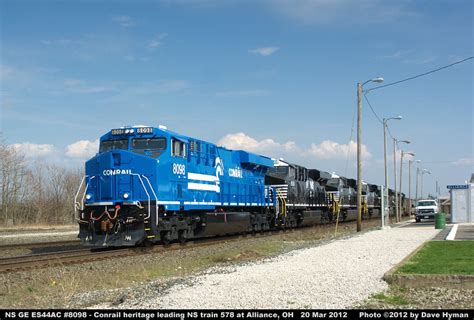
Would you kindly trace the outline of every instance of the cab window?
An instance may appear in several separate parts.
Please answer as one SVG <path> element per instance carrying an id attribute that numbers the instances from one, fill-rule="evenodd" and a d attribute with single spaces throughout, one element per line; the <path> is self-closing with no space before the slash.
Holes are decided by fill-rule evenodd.
<path id="1" fill-rule="evenodd" d="M 186 157 L 186 143 L 183 142 L 179 140 L 173 139 L 172 142 L 172 155 L 178 157 Z"/>
<path id="2" fill-rule="evenodd" d="M 132 140 L 132 152 L 149 156 L 156 158 L 166 149 L 166 138 L 161 137 L 159 138 L 137 138 Z"/>
<path id="3" fill-rule="evenodd" d="M 128 148 L 128 139 L 122 139 L 118 140 L 111 140 L 101 141 L 99 151 L 100 153 L 118 149 L 125 150 L 129 149 Z"/>

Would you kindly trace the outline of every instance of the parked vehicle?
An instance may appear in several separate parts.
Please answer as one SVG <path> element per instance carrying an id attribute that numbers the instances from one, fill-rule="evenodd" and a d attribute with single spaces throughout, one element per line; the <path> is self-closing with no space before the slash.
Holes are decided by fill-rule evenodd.
<path id="1" fill-rule="evenodd" d="M 439 212 L 438 211 L 438 205 L 436 201 L 437 200 L 430 199 L 426 199 L 428 200 L 420 200 L 418 201 L 415 209 L 416 213 L 415 218 L 416 218 L 416 222 L 420 222 L 423 219 L 434 219 L 434 215 Z"/>

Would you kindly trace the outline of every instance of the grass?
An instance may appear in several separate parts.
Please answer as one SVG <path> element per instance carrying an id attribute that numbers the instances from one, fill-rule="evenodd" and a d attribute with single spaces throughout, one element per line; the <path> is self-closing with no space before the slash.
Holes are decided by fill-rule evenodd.
<path id="1" fill-rule="evenodd" d="M 397 271 L 397 273 L 408 274 L 441 274 L 474 275 L 474 241 L 430 241 L 418 252 L 402 266 Z"/>
<path id="2" fill-rule="evenodd" d="M 401 292 L 399 293 L 396 292 L 398 290 L 393 290 L 394 292 L 378 293 L 371 296 L 371 299 L 389 304 L 395 306 L 405 306 L 409 304 L 409 301 L 404 297 L 403 292 L 403 288 L 399 288 L 397 289 Z"/>

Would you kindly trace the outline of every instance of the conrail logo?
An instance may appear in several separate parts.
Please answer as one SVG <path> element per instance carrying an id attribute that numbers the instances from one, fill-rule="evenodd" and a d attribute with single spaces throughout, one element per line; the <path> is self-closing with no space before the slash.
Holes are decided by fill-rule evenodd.
<path id="1" fill-rule="evenodd" d="M 132 173 L 131 169 L 107 169 L 103 170 L 103 176 L 121 175 L 131 175 Z"/>

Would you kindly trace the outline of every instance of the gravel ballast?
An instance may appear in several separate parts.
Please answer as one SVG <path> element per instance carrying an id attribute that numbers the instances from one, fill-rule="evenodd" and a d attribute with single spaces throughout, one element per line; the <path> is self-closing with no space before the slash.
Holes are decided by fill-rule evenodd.
<path id="1" fill-rule="evenodd" d="M 165 290 L 159 290 L 138 300 L 133 299 L 127 300 L 120 304 L 120 308 L 164 308 L 168 309 L 183 308 L 349 308 L 368 298 L 371 294 L 385 290 L 388 286 L 382 279 L 382 275 L 402 260 L 424 242 L 432 238 L 440 231 L 430 227 L 400 228 L 372 231 L 345 239 L 335 241 L 313 248 L 298 250 L 278 257 L 244 265 L 215 267 L 203 274 L 191 276 Z M 101 304 L 94 307 L 109 307 L 113 308 L 118 306 Z"/>

